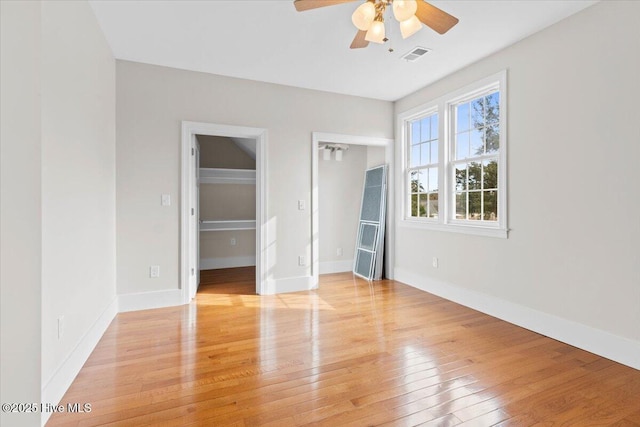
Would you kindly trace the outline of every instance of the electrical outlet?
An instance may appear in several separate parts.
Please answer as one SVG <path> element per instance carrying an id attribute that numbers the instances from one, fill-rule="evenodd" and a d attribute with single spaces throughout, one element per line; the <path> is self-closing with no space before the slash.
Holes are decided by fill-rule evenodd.
<path id="1" fill-rule="evenodd" d="M 343 248 L 340 247 L 336 249 L 336 256 L 343 256 Z"/>
<path id="2" fill-rule="evenodd" d="M 149 273 L 150 278 L 159 278 L 160 274 L 160 270 L 159 266 L 155 265 L 156 266 L 150 266 L 150 275 Z"/>
<path id="3" fill-rule="evenodd" d="M 298 258 L 298 265 L 301 266 L 305 266 L 306 264 L 306 260 L 304 255 L 300 255 Z"/>
<path id="4" fill-rule="evenodd" d="M 231 246 L 235 246 L 237 243 L 237 241 L 235 237 L 232 237 L 230 240 L 230 244 Z"/>
<path id="5" fill-rule="evenodd" d="M 433 257 L 432 260 L 432 264 L 433 268 L 438 268 L 439 265 L 439 261 L 437 257 Z"/>
<path id="6" fill-rule="evenodd" d="M 305 200 L 301 199 L 302 200 L 298 200 L 298 210 L 305 210 L 306 206 Z"/>
<path id="7" fill-rule="evenodd" d="M 59 316 L 57 320 L 57 336 L 58 340 L 62 339 L 62 338 L 64 334 L 64 316 Z"/>
<path id="8" fill-rule="evenodd" d="M 161 197 L 161 205 L 164 206 L 170 206 L 171 204 L 171 199 L 170 194 L 162 194 Z"/>

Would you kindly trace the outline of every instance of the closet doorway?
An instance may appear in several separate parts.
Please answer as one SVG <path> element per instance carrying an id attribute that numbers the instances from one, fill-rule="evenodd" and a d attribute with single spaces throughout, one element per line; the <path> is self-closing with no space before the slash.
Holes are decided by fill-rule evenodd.
<path id="1" fill-rule="evenodd" d="M 197 280 L 198 286 L 205 286 L 215 290 L 216 285 L 227 284 L 229 280 L 233 280 L 236 285 L 236 292 L 255 294 L 255 280 L 246 281 L 248 275 L 255 276 L 256 254 L 256 143 L 255 139 L 204 135 L 196 135 L 196 162 L 198 162 L 197 199 L 199 222 L 199 246 L 198 250 L 199 268 Z M 230 279 L 236 276 L 242 280 Z"/>
<path id="2" fill-rule="evenodd" d="M 262 294 L 265 287 L 267 245 L 266 188 L 266 148 L 267 141 L 265 129 L 191 122 L 182 122 L 181 261 L 181 285 L 184 303 L 188 303 L 196 295 L 202 272 L 246 267 L 255 270 L 255 293 Z"/>

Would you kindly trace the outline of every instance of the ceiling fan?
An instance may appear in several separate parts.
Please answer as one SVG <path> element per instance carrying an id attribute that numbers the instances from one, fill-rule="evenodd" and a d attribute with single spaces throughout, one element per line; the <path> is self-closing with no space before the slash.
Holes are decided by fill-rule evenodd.
<path id="1" fill-rule="evenodd" d="M 407 38 L 421 29 L 423 23 L 440 34 L 444 34 L 459 22 L 457 18 L 422 0 L 367 0 L 355 10 L 352 16 L 352 21 L 359 30 L 350 46 L 351 49 L 363 48 L 368 46 L 369 42 L 380 43 L 386 42 L 384 22 L 384 14 L 387 7 L 391 7 L 395 18 L 400 22 L 400 29 L 403 38 Z M 354 1 L 355 0 L 295 0 L 294 5 L 297 11 L 302 11 Z"/>

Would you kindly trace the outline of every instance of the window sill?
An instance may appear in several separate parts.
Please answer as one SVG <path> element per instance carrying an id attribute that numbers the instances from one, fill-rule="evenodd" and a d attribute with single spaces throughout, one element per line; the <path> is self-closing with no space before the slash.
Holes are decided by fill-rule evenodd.
<path id="1" fill-rule="evenodd" d="M 430 222 L 422 220 L 409 219 L 406 219 L 399 221 L 398 226 L 405 228 L 419 229 L 441 231 L 483 236 L 499 238 L 508 238 L 508 229 L 504 229 L 495 227 L 488 227 L 467 225 L 455 224 L 445 224 L 434 222 Z"/>

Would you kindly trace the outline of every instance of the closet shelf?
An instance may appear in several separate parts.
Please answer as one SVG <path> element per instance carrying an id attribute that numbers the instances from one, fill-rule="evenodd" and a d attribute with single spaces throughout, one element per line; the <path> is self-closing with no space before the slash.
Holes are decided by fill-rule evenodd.
<path id="1" fill-rule="evenodd" d="M 200 183 L 207 184 L 251 184 L 255 185 L 256 181 L 256 171 L 248 169 L 233 169 L 211 168 L 199 168 L 199 177 Z"/>
<path id="2" fill-rule="evenodd" d="M 256 230 L 256 220 L 224 220 L 222 221 L 200 221 L 200 231 L 224 231 L 247 230 Z"/>

